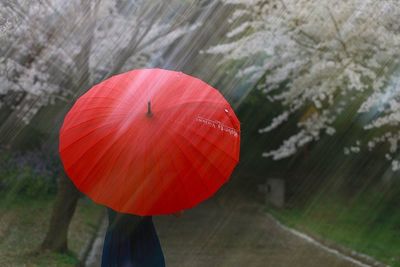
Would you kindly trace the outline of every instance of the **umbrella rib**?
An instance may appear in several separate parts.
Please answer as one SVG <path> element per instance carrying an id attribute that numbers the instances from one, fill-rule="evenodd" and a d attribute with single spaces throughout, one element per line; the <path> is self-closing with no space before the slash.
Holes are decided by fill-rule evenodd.
<path id="1" fill-rule="evenodd" d="M 93 99 L 110 99 L 114 101 L 110 103 L 115 103 L 115 107 L 116 107 L 123 104 L 128 104 L 128 106 L 132 104 L 131 103 L 128 99 L 115 98 L 98 96 L 86 96 L 83 98 L 81 98 L 77 100 L 76 104 L 77 104 L 80 106 L 93 106 L 97 104 L 95 103 L 93 103 Z M 102 101 L 101 104 L 102 104 L 106 101 Z M 84 103 L 86 102 L 90 102 L 88 104 Z"/>
<path id="2" fill-rule="evenodd" d="M 150 153 L 149 158 L 151 157 L 151 158 L 155 160 L 155 162 L 156 162 L 162 158 L 160 152 L 160 156 L 158 158 L 154 153 Z M 186 188 L 185 184 L 178 174 L 177 177 L 176 175 L 177 179 L 181 184 L 183 188 Z M 176 173 L 179 173 L 178 168 L 176 167 L 175 160 L 174 162 L 172 157 L 172 165 Z M 163 173 L 158 164 L 157 163 L 155 167 L 158 171 L 158 173 Z M 184 190 L 184 198 L 187 202 L 189 198 L 186 191 Z M 161 180 L 163 184 L 164 178 L 162 174 L 160 180 Z M 208 191 L 210 191 L 208 187 L 203 183 L 207 190 Z M 142 186 L 144 181 L 141 181 L 143 182 L 139 185 Z M 185 154 L 185 158 L 189 161 L 186 156 Z M 170 151 L 170 149 L 167 150 Z M 183 151 L 182 153 L 184 153 Z"/>
<path id="3" fill-rule="evenodd" d="M 93 144 L 77 159 L 68 167 L 70 167 L 74 165 L 89 151 L 93 148 L 101 141 L 108 137 L 110 135 L 119 130 L 119 128 L 115 127 L 116 128 L 112 128 L 114 129 L 99 139 Z M 70 144 L 66 147 L 59 152 L 64 151 L 64 150 L 72 145 L 85 137 L 87 137 L 90 133 L 82 137 Z M 93 132 L 92 130 L 91 132 Z"/>
<path id="4" fill-rule="evenodd" d="M 85 111 L 97 109 L 106 109 L 110 108 L 114 110 L 115 110 L 116 106 L 115 105 L 113 106 L 99 106 L 91 107 L 85 108 L 87 107 L 78 108 L 79 111 Z"/>
<path id="5" fill-rule="evenodd" d="M 68 148 L 72 145 L 83 139 L 87 137 L 91 134 L 97 130 L 106 126 L 110 126 L 107 124 L 106 124 L 99 127 L 93 129 L 84 135 L 76 139 L 71 143 L 59 150 L 61 151 L 58 152 L 61 152 Z M 112 133 L 118 130 L 119 129 L 118 127 L 114 127 L 112 131 L 108 133 L 105 136 L 107 136 Z M 103 135 L 103 137 L 96 141 L 101 141 L 104 137 Z M 98 143 L 96 142 L 96 143 L 94 145 Z"/>
<path id="6" fill-rule="evenodd" d="M 187 161 L 187 162 L 192 163 L 192 161 L 190 159 L 183 150 L 184 149 L 181 149 L 175 140 L 172 140 L 178 148 L 179 150 Z M 199 179 L 205 188 L 207 192 L 211 192 L 210 188 L 209 187 L 206 183 L 203 178 L 205 178 L 196 172 L 197 176 L 201 179 Z"/>
<path id="7" fill-rule="evenodd" d="M 189 127 L 184 128 L 187 129 L 192 133 L 198 136 L 207 141 L 207 143 L 211 144 L 213 146 L 219 150 L 217 151 L 221 151 L 230 158 L 236 162 L 238 162 L 238 160 L 236 159 L 230 154 L 223 150 L 214 143 L 212 142 L 204 136 L 200 135 Z M 177 120 L 175 120 L 174 123 L 177 123 L 183 126 L 187 126 L 187 124 L 184 124 Z M 180 135 L 182 136 L 181 133 Z"/>
<path id="8" fill-rule="evenodd" d="M 63 129 L 64 132 L 69 130 L 83 125 L 88 122 L 101 118 L 114 116 L 118 117 L 116 116 L 125 116 L 128 114 L 112 114 L 114 115 L 110 115 L 98 116 L 94 118 L 89 119 L 85 121 L 75 124 L 68 128 Z M 108 124 L 103 124 L 102 126 L 106 125 L 110 125 Z M 114 120 L 113 123 L 115 122 Z M 94 128 L 97 129 L 99 128 Z M 110 124 L 112 124 L 111 122 Z"/>
<path id="9" fill-rule="evenodd" d="M 180 175 L 177 175 L 177 180 L 181 183 L 182 189 L 184 192 L 184 197 L 187 203 L 190 199 L 186 190 L 185 190 L 187 187 L 185 182 L 181 179 Z M 176 173 L 179 174 L 179 172 L 174 160 L 174 157 L 171 157 L 171 159 L 172 165 Z M 209 189 L 206 185 L 206 187 L 209 192 Z M 169 151 L 171 150 L 170 148 Z"/>
<path id="10" fill-rule="evenodd" d="M 207 156 L 200 152 L 200 150 L 196 149 L 197 148 L 193 145 L 194 144 L 187 140 L 186 137 L 182 135 L 178 132 L 175 133 L 182 137 L 182 139 L 186 141 L 186 142 L 191 145 L 190 146 L 194 148 L 195 151 L 205 159 L 206 159 L 206 161 L 210 163 L 210 164 L 222 177 L 226 175 L 223 175 L 219 169 L 213 164 L 214 163 L 210 161 Z"/>
<path id="11" fill-rule="evenodd" d="M 155 160 L 155 167 L 158 171 L 158 173 L 163 173 L 163 170 L 158 167 L 160 166 L 156 163 L 159 161 L 162 161 L 162 156 L 161 158 L 162 153 L 159 153 L 159 155 L 157 158 L 155 153 L 149 153 L 149 159 L 150 157 Z M 174 163 L 172 161 L 172 166 L 173 166 L 176 173 L 179 173 Z M 164 180 L 165 180 L 163 175 L 162 174 L 160 179 L 162 184 L 164 184 Z M 178 175 L 178 179 L 184 188 L 183 182 Z M 185 200 L 187 200 L 188 199 L 185 191 Z M 173 160 L 173 156 L 171 159 Z M 157 182 L 156 185 L 157 187 Z M 152 151 L 151 149 L 150 151 Z M 161 208 L 160 210 L 162 210 Z"/>
<path id="12" fill-rule="evenodd" d="M 137 192 L 139 194 L 136 196 L 136 200 L 141 200 L 139 197 L 142 195 L 143 197 L 143 193 L 141 191 L 145 190 L 146 186 L 146 183 L 150 182 L 148 181 L 149 173 L 146 167 L 147 167 L 148 159 L 147 160 L 148 156 L 147 153 L 143 153 L 142 157 L 144 158 L 143 166 L 144 170 L 143 169 L 144 179 L 141 179 L 140 182 L 139 186 L 136 188 L 135 193 Z M 139 201 L 139 205 L 143 205 L 143 198 L 142 196 L 142 202 L 140 203 Z"/>
<path id="13" fill-rule="evenodd" d="M 188 162 L 193 163 L 193 161 L 189 158 L 181 147 L 180 148 L 179 142 L 177 142 L 172 134 L 167 130 L 168 134 L 171 138 L 172 142 L 174 142 L 174 143 L 181 152 L 184 157 L 185 158 L 186 158 Z M 199 177 L 202 179 L 199 179 L 205 187 L 207 191 L 207 192 L 211 192 L 210 188 L 208 186 L 202 178 L 205 178 L 204 177 L 198 174 L 198 178 Z"/>
<path id="14" fill-rule="evenodd" d="M 198 103 L 202 104 L 203 107 L 205 103 L 206 104 L 212 106 L 216 106 L 220 107 L 225 103 L 212 101 L 199 100 L 197 101 L 191 101 L 180 103 L 178 101 L 175 103 L 162 109 L 154 111 L 157 112 L 164 112 L 173 110 L 175 108 L 181 108 L 183 104 L 184 105 L 189 104 L 187 105 Z"/>
<path id="15" fill-rule="evenodd" d="M 159 174 L 162 173 L 160 167 L 159 169 L 158 160 L 162 157 L 156 158 L 156 154 L 151 152 L 154 150 L 151 149 L 149 154 L 149 158 L 152 158 L 154 160 L 155 164 L 154 168 L 157 169 L 157 170 Z M 163 175 L 160 175 L 160 180 L 163 185 L 164 183 L 164 179 Z M 154 202 L 159 202 L 159 199 L 158 199 Z M 156 185 L 157 187 L 157 182 Z M 160 154 L 161 156 L 161 153 Z"/>
<path id="16" fill-rule="evenodd" d="M 100 157 L 94 165 L 92 165 L 88 174 L 92 172 L 93 169 L 97 167 L 100 162 L 111 148 L 119 141 L 124 140 L 121 135 L 120 137 L 115 139 L 104 151 Z M 113 163 L 115 163 L 122 153 L 123 149 L 121 149 L 117 155 L 117 156 Z M 81 180 L 81 184 L 87 179 L 88 175 Z M 88 152 L 89 150 L 95 146 L 95 145 L 91 147 L 90 147 L 84 154 Z M 124 139 L 129 142 L 129 138 Z M 115 166 L 114 164 L 110 166 Z M 109 171 L 110 172 L 112 169 L 109 170 Z M 112 131 L 110 134 L 113 133 Z M 128 136 L 130 137 L 131 135 Z M 126 134 L 125 132 L 124 134 Z"/>
<path id="17" fill-rule="evenodd" d="M 141 181 L 140 179 L 140 184 L 136 187 L 132 193 L 132 195 L 135 194 L 139 187 L 143 186 L 144 181 L 145 182 L 143 178 Z M 127 166 L 131 166 L 132 163 L 135 158 L 136 157 L 132 157 L 132 159 L 128 162 Z"/>
<path id="18" fill-rule="evenodd" d="M 89 96 L 82 96 L 83 98 L 78 99 L 77 102 L 81 102 L 88 101 L 92 99 L 109 99 L 114 100 L 119 103 L 122 101 L 129 103 L 129 101 L 125 100 L 127 99 L 122 100 L 119 98 L 115 98 L 103 96 L 93 96 L 87 95 Z"/>
<path id="19" fill-rule="evenodd" d="M 112 168 L 109 169 L 108 173 L 103 177 L 107 177 L 110 172 L 114 169 L 115 164 L 122 154 L 122 153 L 125 147 L 126 149 L 126 145 L 130 140 L 130 138 L 134 132 L 133 131 L 129 132 L 130 131 L 126 132 L 122 135 L 129 133 L 128 138 L 124 138 L 121 136 L 114 141 L 113 143 L 109 144 L 108 148 L 105 150 L 95 165 L 93 165 L 89 173 L 96 167 L 97 167 L 100 162 L 110 149 L 119 141 L 123 140 L 127 141 L 123 144 L 125 144 L 123 147 L 116 156 L 113 162 L 113 164 L 111 164 Z M 130 166 L 131 161 L 130 163 L 126 166 Z"/>

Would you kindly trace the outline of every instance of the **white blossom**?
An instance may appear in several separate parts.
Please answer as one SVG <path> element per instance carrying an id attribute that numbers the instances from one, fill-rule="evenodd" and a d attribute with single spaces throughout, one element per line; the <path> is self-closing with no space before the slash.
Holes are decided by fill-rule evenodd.
<path id="1" fill-rule="evenodd" d="M 42 106 L 55 103 L 55 99 L 68 101 L 80 91 L 88 90 L 88 86 L 112 74 L 137 67 L 145 67 L 151 62 L 154 56 L 159 56 L 171 43 L 200 26 L 201 21 L 197 24 L 191 24 L 186 20 L 174 14 L 174 10 L 165 8 L 173 2 L 147 2 L 142 0 L 129 2 L 129 8 L 119 7 L 120 1 L 82 1 L 78 0 L 64 1 L 58 0 L 46 1 L 11 0 L 6 3 L 0 3 L 0 10 L 18 18 L 18 26 L 7 32 L 7 38 L 0 37 L 0 95 L 4 95 L 12 91 L 23 92 L 25 101 L 21 101 L 17 106 L 9 105 L 19 111 L 16 116 L 24 123 L 28 123 Z M 31 96 L 36 100 L 32 103 L 28 101 Z"/>
<path id="2" fill-rule="evenodd" d="M 280 125 L 285 121 L 287 120 L 289 116 L 289 112 L 285 111 L 285 112 L 281 114 L 273 119 L 270 125 L 264 128 L 259 130 L 260 133 L 268 132 L 274 129 Z"/>
<path id="3" fill-rule="evenodd" d="M 400 162 L 397 160 L 393 160 L 392 163 L 392 170 L 394 171 L 398 171 L 400 168 Z"/>
<path id="4" fill-rule="evenodd" d="M 366 130 L 390 126 L 398 126 L 400 119 L 400 71 L 396 71 L 400 56 L 400 27 L 395 26 L 400 18 L 400 2 L 392 0 L 375 1 L 371 0 L 330 1 L 322 3 L 316 0 L 276 0 L 266 1 L 224 0 L 224 2 L 237 5 L 237 9 L 231 19 L 232 23 L 237 19 L 250 18 L 244 23 L 235 27 L 227 35 L 232 40 L 208 49 L 207 53 L 224 55 L 223 65 L 227 61 L 249 59 L 259 63 L 245 70 L 247 75 L 251 72 L 257 73 L 256 78 L 266 73 L 265 83 L 256 85 L 265 92 L 268 100 L 280 102 L 286 111 L 272 120 L 271 124 L 260 130 L 260 133 L 269 132 L 288 119 L 286 114 L 298 111 L 312 104 L 321 114 L 307 120 L 313 124 L 299 123 L 299 131 L 284 141 L 280 148 L 262 154 L 277 159 L 292 155 L 303 145 L 318 138 L 323 130 L 330 135 L 335 133 L 333 122 L 349 107 L 359 104 L 359 112 L 375 118 L 364 126 Z M 358 144 L 345 149 L 350 153 L 358 153 L 362 148 Z M 397 143 L 393 141 L 389 144 L 391 153 L 397 149 Z M 369 149 L 376 147 L 377 139 L 367 144 Z M 256 60 L 264 55 L 265 61 Z M 360 97 L 365 97 L 365 102 L 359 101 Z M 249 33 L 245 33 L 248 28 L 253 30 Z"/>

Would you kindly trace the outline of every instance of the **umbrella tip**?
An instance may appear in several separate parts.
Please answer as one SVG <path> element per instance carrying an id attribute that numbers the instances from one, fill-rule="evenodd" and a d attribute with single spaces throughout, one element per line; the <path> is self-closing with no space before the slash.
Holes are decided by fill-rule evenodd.
<path id="1" fill-rule="evenodd" d="M 147 106 L 147 111 L 146 115 L 149 117 L 152 117 L 153 115 L 152 111 L 151 110 L 151 103 L 149 100 Z"/>

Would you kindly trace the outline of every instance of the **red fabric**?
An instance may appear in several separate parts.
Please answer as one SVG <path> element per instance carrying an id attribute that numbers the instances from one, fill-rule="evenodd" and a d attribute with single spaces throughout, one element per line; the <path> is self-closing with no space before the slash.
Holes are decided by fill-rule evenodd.
<path id="1" fill-rule="evenodd" d="M 239 159 L 240 139 L 240 124 L 231 107 L 218 91 L 200 80 L 180 72 L 157 69 L 140 69 L 114 76 L 96 85 L 78 99 L 66 116 L 60 131 L 59 152 L 66 172 L 78 189 L 97 202 L 118 211 L 142 216 L 168 214 L 184 209 L 190 208 L 213 195 L 229 178 Z M 149 100 L 152 116 L 147 115 Z"/>

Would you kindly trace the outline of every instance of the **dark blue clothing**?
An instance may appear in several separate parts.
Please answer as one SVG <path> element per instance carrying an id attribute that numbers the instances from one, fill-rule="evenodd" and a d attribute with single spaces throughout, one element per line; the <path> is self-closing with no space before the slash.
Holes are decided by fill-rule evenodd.
<path id="1" fill-rule="evenodd" d="M 109 225 L 106 234 L 103 248 L 102 261 L 102 267 L 165 267 L 165 262 L 164 257 L 158 237 L 151 216 L 146 216 L 144 217 L 127 214 L 118 213 L 108 208 Z"/>

